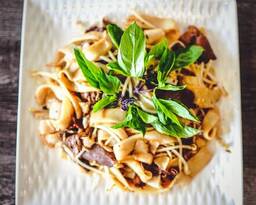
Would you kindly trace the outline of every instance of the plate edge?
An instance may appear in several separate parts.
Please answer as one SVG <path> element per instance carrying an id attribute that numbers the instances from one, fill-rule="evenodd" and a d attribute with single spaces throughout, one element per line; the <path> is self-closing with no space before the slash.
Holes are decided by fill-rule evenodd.
<path id="1" fill-rule="evenodd" d="M 20 155 L 20 131 L 21 127 L 20 123 L 21 119 L 21 113 L 20 115 L 21 109 L 21 101 L 22 103 L 21 97 L 22 99 L 21 95 L 23 84 L 23 69 L 24 49 L 25 35 L 26 25 L 27 7 L 28 1 L 26 0 L 24 0 L 23 4 L 22 21 L 21 39 L 20 54 L 19 73 L 19 80 L 18 87 L 19 85 L 18 92 L 18 97 L 17 122 L 16 144 L 16 151 L 15 176 L 15 203 L 16 205 L 20 205 L 21 204 L 19 198 L 19 184 L 20 186 L 19 179 L 19 175 L 20 159 L 19 161 Z"/>

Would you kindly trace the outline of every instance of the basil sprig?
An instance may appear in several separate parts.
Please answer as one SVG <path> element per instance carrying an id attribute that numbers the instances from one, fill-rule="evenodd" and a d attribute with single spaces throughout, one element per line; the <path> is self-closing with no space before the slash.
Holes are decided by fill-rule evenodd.
<path id="1" fill-rule="evenodd" d="M 133 103 L 128 105 L 128 110 L 124 121 L 115 125 L 114 128 L 129 127 L 138 130 L 144 134 L 148 126 L 154 127 L 158 132 L 172 136 L 181 138 L 193 136 L 200 131 L 183 124 L 180 118 L 198 122 L 198 118 L 191 113 L 187 107 L 180 102 L 173 99 L 167 100 L 158 98 L 155 94 L 156 89 L 161 90 L 175 91 L 182 90 L 187 86 L 183 85 L 174 85 L 166 83 L 168 77 L 171 72 L 177 69 L 181 69 L 197 61 L 203 52 L 203 48 L 199 46 L 193 45 L 177 51 L 173 51 L 168 48 L 168 43 L 165 38 L 157 44 L 147 53 L 146 50 L 146 39 L 143 31 L 134 21 L 124 32 L 121 28 L 114 24 L 107 25 L 107 32 L 113 44 L 118 50 L 117 61 L 111 62 L 106 65 L 108 69 L 122 75 L 135 78 L 142 78 L 146 69 L 150 64 L 157 65 L 157 80 L 156 87 L 153 94 L 152 100 L 157 114 L 151 114 L 144 111 Z M 93 109 L 94 113 L 118 100 L 118 96 L 121 82 L 117 77 L 106 73 L 100 68 L 86 58 L 81 50 L 75 49 L 75 55 L 77 62 L 89 84 L 94 87 L 99 89 L 104 93 L 103 98 L 94 105 Z"/>
<path id="2" fill-rule="evenodd" d="M 87 80 L 90 85 L 101 90 L 102 91 L 106 94 L 111 95 L 117 94 L 119 91 L 120 84 L 120 80 L 116 77 L 105 73 L 101 68 L 97 67 L 94 63 L 90 61 L 86 58 L 81 50 L 75 48 L 74 51 L 76 60 L 83 74 Z"/>
<path id="3" fill-rule="evenodd" d="M 120 128 L 127 127 L 135 129 L 145 134 L 146 128 L 146 124 L 141 118 L 138 112 L 138 110 L 137 106 L 133 105 L 130 105 L 126 114 L 125 120 L 124 121 L 113 126 L 114 129 Z M 143 112 L 142 110 L 141 112 Z"/>
<path id="4" fill-rule="evenodd" d="M 146 112 L 142 110 L 142 109 L 135 105 L 130 105 L 128 110 L 124 121 L 113 126 L 113 128 L 120 128 L 127 127 L 135 129 L 145 134 L 147 126 L 150 125 L 154 127 L 157 131 L 163 134 L 169 135 L 174 137 L 185 138 L 191 137 L 199 133 L 200 131 L 196 129 L 186 126 L 178 126 L 170 121 L 168 121 L 167 125 L 163 124 L 158 118 L 158 117 L 152 114 Z"/>
<path id="5" fill-rule="evenodd" d="M 116 77 L 105 73 L 102 69 L 98 67 L 92 62 L 87 59 L 86 58 L 81 50 L 75 48 L 74 51 L 75 57 L 80 68 L 83 74 L 87 80 L 90 85 L 94 87 L 99 89 L 105 93 L 105 96 L 100 100 L 93 106 L 93 111 L 96 112 L 117 100 L 117 95 L 119 92 L 120 84 L 120 80 Z"/>

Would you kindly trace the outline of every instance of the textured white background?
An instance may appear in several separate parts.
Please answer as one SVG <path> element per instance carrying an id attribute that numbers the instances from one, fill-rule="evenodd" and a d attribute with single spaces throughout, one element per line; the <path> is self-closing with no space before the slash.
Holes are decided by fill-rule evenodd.
<path id="1" fill-rule="evenodd" d="M 240 86 L 236 6 L 234 0 L 131 0 L 127 1 L 115 0 L 43 0 L 27 0 L 24 11 L 20 79 L 19 116 L 17 152 L 17 176 L 16 197 L 17 205 L 54 205 L 59 204 L 64 205 L 79 204 L 94 205 L 163 205 L 167 204 L 184 205 L 242 205 L 241 153 Z M 37 137 L 37 123 L 28 111 L 29 107 L 34 105 L 33 95 L 37 84 L 30 78 L 29 69 L 43 69 L 44 64 L 52 60 L 56 50 L 64 45 L 76 34 L 75 21 L 84 20 L 88 25 L 98 22 L 105 16 L 119 23 L 134 10 L 146 12 L 153 15 L 173 17 L 182 26 L 193 24 L 205 27 L 214 50 L 218 57 L 216 65 L 218 78 L 228 91 L 229 95 L 220 104 L 223 117 L 223 136 L 227 142 L 231 144 L 231 155 L 218 148 L 212 161 L 192 183 L 184 187 L 176 187 L 168 193 L 144 195 L 131 193 L 126 193 L 116 190 L 107 193 L 105 183 L 102 182 L 93 190 L 97 177 L 86 176 L 70 162 L 61 159 L 56 150 L 50 150 L 42 145 Z"/>

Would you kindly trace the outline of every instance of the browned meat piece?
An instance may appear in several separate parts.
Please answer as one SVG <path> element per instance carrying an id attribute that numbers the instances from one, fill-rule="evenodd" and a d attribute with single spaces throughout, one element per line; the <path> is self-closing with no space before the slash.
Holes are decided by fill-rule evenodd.
<path id="1" fill-rule="evenodd" d="M 78 135 L 71 135 L 67 137 L 65 141 L 65 144 L 71 149 L 74 154 L 78 154 L 81 150 L 82 148 L 82 143 Z"/>
<path id="2" fill-rule="evenodd" d="M 154 176 L 158 176 L 159 175 L 161 171 L 158 166 L 154 163 L 150 164 L 151 165 L 144 163 L 143 162 L 143 166 L 146 170 L 150 171 L 153 175 Z"/>
<path id="3" fill-rule="evenodd" d="M 197 27 L 193 26 L 189 26 L 187 30 L 184 34 L 180 36 L 179 40 L 188 46 L 188 45 L 195 44 L 200 46 L 204 48 L 205 50 L 201 57 L 200 57 L 199 61 L 207 63 L 210 59 L 213 60 L 217 59 L 216 58 L 216 56 L 213 51 L 207 38 L 206 37 Z"/>
<path id="4" fill-rule="evenodd" d="M 185 89 L 181 91 L 171 91 L 157 90 L 157 96 L 164 99 L 174 99 L 179 101 L 186 105 L 186 106 L 190 108 L 194 108 L 195 106 L 193 102 L 194 102 L 194 96 L 193 92 L 187 89 Z"/>
<path id="5" fill-rule="evenodd" d="M 104 27 L 96 26 L 98 25 L 94 25 L 85 30 L 85 34 L 86 33 L 93 31 L 102 32 L 106 29 Z"/>
<path id="6" fill-rule="evenodd" d="M 104 27 L 105 27 L 109 24 L 110 24 L 114 23 L 112 22 L 106 17 L 104 17 L 102 21 Z"/>
<path id="7" fill-rule="evenodd" d="M 95 145 L 88 151 L 83 153 L 81 157 L 81 158 L 85 159 L 89 161 L 96 161 L 98 164 L 106 166 L 111 167 L 114 165 L 115 161 L 114 155 L 112 153 L 108 152 L 100 146 L 99 145 Z"/>
<path id="8" fill-rule="evenodd" d="M 83 129 L 82 118 L 81 119 L 77 119 L 74 117 L 73 116 L 72 121 L 70 127 L 67 129 L 72 130 L 74 131 L 80 129 L 78 128 Z"/>
<path id="9" fill-rule="evenodd" d="M 137 187 L 141 187 L 145 186 L 145 183 L 142 182 L 138 175 L 136 175 L 132 180 L 132 184 L 136 186 Z"/>
<path id="10" fill-rule="evenodd" d="M 164 188 L 168 187 L 172 181 L 176 176 L 179 172 L 178 171 L 176 168 L 171 168 L 168 172 L 164 173 L 161 175 L 162 185 Z"/>

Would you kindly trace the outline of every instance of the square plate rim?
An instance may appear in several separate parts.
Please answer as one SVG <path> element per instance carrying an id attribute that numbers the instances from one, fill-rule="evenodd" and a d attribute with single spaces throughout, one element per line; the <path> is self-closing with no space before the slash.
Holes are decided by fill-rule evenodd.
<path id="1" fill-rule="evenodd" d="M 20 177 L 20 142 L 21 144 L 20 135 L 20 130 L 22 129 L 21 124 L 21 112 L 22 92 L 24 73 L 23 63 L 25 55 L 24 53 L 25 43 L 26 30 L 27 24 L 26 19 L 28 7 L 28 2 L 31 0 L 24 0 L 23 3 L 22 22 L 21 26 L 22 26 L 20 37 L 21 36 L 20 56 L 19 71 L 18 95 L 17 121 L 16 142 L 16 151 L 15 174 L 15 204 L 20 205 L 19 195 Z M 204 0 L 207 2 L 221 2 L 219 1 L 225 2 L 234 3 L 235 15 L 234 19 L 236 35 L 236 44 L 235 46 L 238 52 L 237 57 L 238 75 L 239 81 L 237 84 L 237 88 L 239 88 L 238 95 L 239 99 L 238 102 L 238 106 L 239 110 L 238 115 L 240 127 L 239 138 L 240 141 L 239 146 L 239 156 L 240 158 L 239 163 L 242 165 L 239 167 L 240 177 L 239 182 L 240 180 L 239 188 L 241 191 L 240 196 L 240 200 L 237 204 L 243 204 L 244 189 L 243 184 L 244 179 L 243 178 L 243 143 L 242 122 L 241 89 L 241 76 L 240 71 L 241 73 L 240 59 L 239 38 L 238 19 L 237 0 Z"/>

